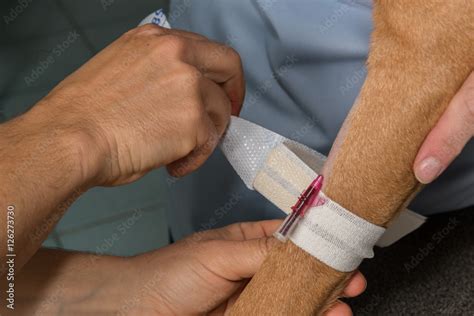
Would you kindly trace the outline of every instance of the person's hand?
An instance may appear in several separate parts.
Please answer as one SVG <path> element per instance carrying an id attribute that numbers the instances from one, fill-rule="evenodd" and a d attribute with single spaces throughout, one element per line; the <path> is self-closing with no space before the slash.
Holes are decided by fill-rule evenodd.
<path id="1" fill-rule="evenodd" d="M 165 315 L 223 314 L 230 309 L 251 277 L 255 274 L 265 258 L 267 253 L 272 246 L 280 242 L 269 236 L 281 225 L 281 220 L 267 221 L 235 224 L 219 229 L 197 233 L 177 243 L 156 251 L 129 259 L 130 269 L 125 270 L 134 277 L 133 286 L 127 286 L 128 292 L 140 294 L 123 305 L 119 310 L 123 313 L 137 313 L 146 312 L 150 314 Z M 352 297 L 361 294 L 365 289 L 366 283 L 365 279 L 360 272 L 356 272 L 344 291 L 343 296 Z M 327 316 L 346 316 L 353 315 L 348 305 L 339 301 L 327 314 Z"/>
<path id="2" fill-rule="evenodd" d="M 68 77 L 32 109 L 34 120 L 43 120 L 49 128 L 61 126 L 81 134 L 82 147 L 78 152 L 82 153 L 81 166 L 84 174 L 94 179 L 93 185 L 116 185 L 130 182 L 142 176 L 151 169 L 166 165 L 172 174 L 179 176 L 189 173 L 202 164 L 212 152 L 228 123 L 231 113 L 238 114 L 244 97 L 244 83 L 240 57 L 232 48 L 210 41 L 202 36 L 184 31 L 164 29 L 152 23 L 129 31 Z"/>
<path id="3" fill-rule="evenodd" d="M 420 182 L 426 184 L 435 180 L 449 165 L 460 153 L 467 143 L 474 136 L 474 72 L 472 72 L 457 94 L 453 98 L 445 112 L 427 137 L 419 151 L 415 160 L 414 167 L 414 171 L 417 178 Z"/>

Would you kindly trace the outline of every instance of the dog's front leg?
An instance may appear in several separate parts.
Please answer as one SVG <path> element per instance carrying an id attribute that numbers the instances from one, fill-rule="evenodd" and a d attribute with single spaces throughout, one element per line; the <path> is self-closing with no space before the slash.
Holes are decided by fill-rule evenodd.
<path id="1" fill-rule="evenodd" d="M 441 115 L 474 66 L 474 2 L 469 0 L 432 1 L 420 0 L 378 0 L 374 6 L 374 29 L 368 65 L 368 75 L 356 105 L 346 121 L 336 142 L 324 171 L 327 180 L 323 191 L 332 199 L 352 212 L 377 225 L 385 226 L 418 190 L 420 185 L 415 179 L 412 169 L 414 158 L 425 137 Z M 350 275 L 333 269 L 312 257 L 290 242 L 276 246 L 233 308 L 232 315 L 302 315 L 321 314 L 336 299 Z"/>

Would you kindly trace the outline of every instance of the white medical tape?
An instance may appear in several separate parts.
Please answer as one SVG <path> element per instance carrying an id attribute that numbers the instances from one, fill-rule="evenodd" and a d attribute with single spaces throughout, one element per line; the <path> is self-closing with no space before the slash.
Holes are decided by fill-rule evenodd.
<path id="1" fill-rule="evenodd" d="M 320 193 L 319 197 L 324 201 L 323 205 L 311 207 L 290 234 L 289 239 L 295 244 L 324 263 L 339 271 L 347 272 L 355 270 L 364 258 L 372 258 L 374 245 L 385 231 L 384 227 L 379 227 L 348 211 L 341 206 L 324 195 L 324 193 Z M 267 198 L 279 204 L 278 206 L 289 211 L 291 205 L 297 201 L 300 194 L 318 174 L 310 168 L 283 142 L 272 150 L 267 157 L 262 169 L 258 173 L 254 182 L 254 188 L 259 191 Z"/>
<path id="2" fill-rule="evenodd" d="M 283 211 L 288 214 L 302 192 L 316 177 L 321 170 L 326 160 L 325 156 L 299 143 L 295 142 L 253 123 L 237 117 L 232 117 L 227 130 L 220 144 L 220 148 L 237 173 L 242 179 L 248 188 L 259 192 Z M 399 216 L 405 222 L 401 224 L 396 220 L 389 225 L 388 229 L 374 225 L 350 212 L 321 194 L 328 200 L 324 205 L 311 208 L 290 235 L 290 240 L 304 250 L 328 265 L 339 271 L 354 271 L 363 259 L 373 257 L 373 246 L 379 241 L 384 241 L 380 244 L 384 246 L 391 244 L 420 226 L 424 222 L 425 218 L 408 210 L 401 212 L 408 215 Z M 381 237 L 386 230 L 390 240 Z M 390 227 L 396 227 L 394 232 Z"/>
<path id="3" fill-rule="evenodd" d="M 317 175 L 323 166 L 327 157 L 297 142 L 293 141 L 255 124 L 237 117 L 232 117 L 228 128 L 220 144 L 221 149 L 228 160 L 249 189 L 256 190 L 287 214 L 291 213 L 291 207 L 297 200 L 299 195 Z M 296 245 L 334 269 L 347 272 L 355 270 L 363 259 L 373 257 L 373 246 L 379 240 L 385 246 L 389 245 L 422 225 L 426 218 L 407 210 L 401 213 L 400 220 L 396 220 L 387 228 L 388 238 L 380 238 L 386 229 L 370 223 L 348 211 L 322 194 L 319 194 L 327 201 L 322 205 L 309 208 L 304 217 L 290 234 L 290 238 Z M 171 28 L 161 8 L 148 16 L 139 25 L 153 23 L 167 28 Z"/>

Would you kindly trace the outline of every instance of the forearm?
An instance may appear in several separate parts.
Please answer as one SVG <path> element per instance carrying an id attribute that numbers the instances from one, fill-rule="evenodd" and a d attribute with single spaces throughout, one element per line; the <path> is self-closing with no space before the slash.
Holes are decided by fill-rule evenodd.
<path id="1" fill-rule="evenodd" d="M 7 233 L 11 234 L 14 229 L 14 246 L 13 251 L 16 255 L 15 261 L 17 271 L 32 256 L 55 225 L 75 199 L 85 190 L 87 185 L 82 162 L 87 153 L 81 148 L 85 135 L 81 132 L 72 130 L 67 121 L 58 117 L 49 117 L 43 109 L 52 105 L 47 99 L 38 104 L 29 112 L 0 126 L 0 205 L 3 215 L 0 220 L 0 230 L 1 256 L 5 257 L 7 241 Z M 6 214 L 7 209 L 13 210 L 8 218 Z"/>
<path id="2" fill-rule="evenodd" d="M 1 312 L 2 316 L 10 314 L 19 315 L 74 315 L 78 314 L 97 315 L 115 315 L 127 302 L 128 296 L 133 294 L 126 291 L 132 287 L 133 280 L 130 276 L 133 270 L 126 258 L 102 256 L 52 250 L 40 249 L 15 278 L 15 297 L 14 312 L 2 303 Z M 2 294 L 5 290 L 5 281 L 2 281 Z"/>

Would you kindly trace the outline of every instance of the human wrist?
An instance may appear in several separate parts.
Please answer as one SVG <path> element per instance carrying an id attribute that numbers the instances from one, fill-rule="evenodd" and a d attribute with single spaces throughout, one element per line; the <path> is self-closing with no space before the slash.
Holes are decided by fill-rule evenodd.
<path id="1" fill-rule="evenodd" d="M 121 257 L 70 252 L 46 249 L 41 249 L 22 270 L 17 281 L 19 285 L 17 295 L 18 300 L 24 302 L 30 300 L 40 302 L 40 304 L 19 304 L 19 314 L 26 315 L 33 314 L 50 315 L 59 313 L 67 315 L 121 315 L 129 313 L 121 313 L 130 296 L 130 274 L 128 270 L 127 258 Z M 51 301 L 51 297 L 56 298 Z"/>
<path id="2" fill-rule="evenodd" d="M 129 259 L 124 257 L 103 256 L 99 256 L 91 261 L 95 265 L 91 270 L 91 279 L 86 291 L 84 293 L 88 300 L 76 308 L 85 312 L 100 311 L 105 314 L 118 315 L 129 315 L 129 312 L 137 309 L 134 305 L 136 302 L 135 294 L 132 289 L 136 288 L 135 284 L 139 274 L 134 273 L 131 269 Z M 96 294 L 90 295 L 89 291 Z"/>
<path id="3" fill-rule="evenodd" d="M 172 315 L 176 313 L 165 301 L 161 284 L 163 276 L 162 271 L 159 267 L 164 263 L 156 256 L 156 251 L 147 253 L 131 257 L 121 258 L 120 266 L 121 266 L 120 272 L 121 278 L 116 280 L 118 286 L 120 286 L 123 290 L 117 311 L 117 315 L 141 314 Z"/>
<path id="4" fill-rule="evenodd" d="M 48 157 L 48 161 L 43 163 L 55 164 L 47 167 L 54 167 L 54 172 L 60 174 L 69 180 L 66 185 L 74 190 L 80 189 L 85 190 L 96 185 L 97 180 L 103 159 L 99 147 L 96 142 L 90 125 L 84 117 L 78 119 L 72 118 L 67 109 L 57 105 L 58 101 L 53 99 L 46 98 L 42 100 L 29 111 L 20 117 L 18 122 L 14 122 L 17 129 L 21 130 L 24 135 L 31 137 L 30 143 L 38 143 L 38 150 L 43 157 Z"/>

